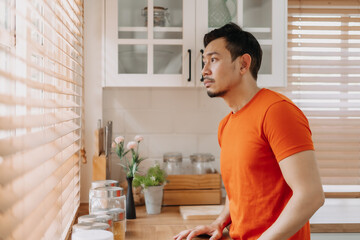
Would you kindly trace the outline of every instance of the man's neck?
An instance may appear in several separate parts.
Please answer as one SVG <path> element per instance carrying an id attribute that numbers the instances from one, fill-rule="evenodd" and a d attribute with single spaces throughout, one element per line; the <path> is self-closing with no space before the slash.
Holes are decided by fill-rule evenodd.
<path id="1" fill-rule="evenodd" d="M 227 94 L 223 98 L 228 105 L 231 109 L 233 113 L 235 113 L 241 109 L 257 94 L 260 89 L 257 85 L 255 80 L 252 81 L 254 82 L 244 82 L 243 84 L 239 85 Z"/>

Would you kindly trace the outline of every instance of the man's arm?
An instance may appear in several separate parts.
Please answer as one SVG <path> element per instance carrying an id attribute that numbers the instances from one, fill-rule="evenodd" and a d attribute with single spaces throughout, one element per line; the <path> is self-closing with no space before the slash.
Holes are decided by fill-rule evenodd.
<path id="1" fill-rule="evenodd" d="M 188 240 L 192 239 L 192 238 L 202 234 L 206 234 L 211 236 L 212 237 L 208 239 L 210 240 L 216 240 L 221 238 L 223 234 L 223 229 L 231 223 L 231 220 L 229 210 L 229 201 L 227 195 L 224 207 L 222 211 L 215 221 L 209 225 L 204 225 L 198 226 L 193 229 L 185 230 L 174 236 L 174 239 L 179 240 L 185 238 Z"/>
<path id="2" fill-rule="evenodd" d="M 271 227 L 264 232 L 258 240 L 286 240 L 296 233 L 324 203 L 324 195 L 316 161 L 315 158 L 314 151 L 304 151 L 290 156 L 280 161 L 279 165 L 285 180 L 294 193 L 278 218 Z"/>

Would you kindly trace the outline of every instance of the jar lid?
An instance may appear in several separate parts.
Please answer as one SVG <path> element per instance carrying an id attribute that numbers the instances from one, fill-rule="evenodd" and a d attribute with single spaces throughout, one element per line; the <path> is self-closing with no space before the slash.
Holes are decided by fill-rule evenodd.
<path id="1" fill-rule="evenodd" d="M 109 230 L 110 226 L 108 223 L 98 222 L 82 222 L 80 223 L 74 224 L 72 227 L 72 231 L 74 232 L 78 230 L 89 230 L 96 229 L 105 230 Z"/>
<path id="2" fill-rule="evenodd" d="M 114 222 L 124 220 L 125 218 L 125 210 L 120 208 L 111 208 L 113 209 L 109 209 L 108 213 L 106 213 L 113 217 L 113 220 Z"/>
<path id="3" fill-rule="evenodd" d="M 164 153 L 163 157 L 163 161 L 166 162 L 182 162 L 182 153 L 178 152 L 166 152 L 168 153 Z"/>
<path id="4" fill-rule="evenodd" d="M 97 222 L 108 223 L 111 227 L 113 219 L 112 216 L 104 214 L 89 214 L 91 215 L 87 215 L 79 216 L 78 219 L 78 223 L 89 222 Z"/>
<path id="5" fill-rule="evenodd" d="M 119 182 L 115 180 L 100 180 L 98 181 L 94 181 L 91 183 L 91 187 L 92 189 L 102 187 L 119 187 Z"/>
<path id="6" fill-rule="evenodd" d="M 99 197 L 108 198 L 119 197 L 123 195 L 124 193 L 123 188 L 119 187 L 101 187 L 93 189 L 94 197 Z"/>
<path id="7" fill-rule="evenodd" d="M 82 231 L 74 232 L 71 237 L 72 239 L 73 240 L 110 240 L 114 239 L 114 235 L 112 232 L 101 230 L 89 230 L 87 231 Z"/>
<path id="8" fill-rule="evenodd" d="M 209 153 L 195 153 L 191 155 L 190 154 L 190 158 L 191 162 L 207 162 L 214 161 L 215 159 L 213 155 Z"/>

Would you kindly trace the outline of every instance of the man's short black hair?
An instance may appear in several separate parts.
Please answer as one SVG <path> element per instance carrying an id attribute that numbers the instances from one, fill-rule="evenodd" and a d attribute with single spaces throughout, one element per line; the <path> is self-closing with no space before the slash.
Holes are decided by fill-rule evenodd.
<path id="1" fill-rule="evenodd" d="M 251 56 L 251 60 L 250 71 L 255 80 L 257 79 L 257 75 L 261 65 L 262 55 L 262 50 L 259 43 L 254 36 L 250 33 L 241 29 L 237 24 L 231 22 L 217 29 L 215 29 L 208 33 L 204 37 L 204 45 L 205 47 L 212 41 L 219 38 L 225 38 L 227 43 L 226 48 L 230 53 L 233 61 L 238 57 L 246 53 Z"/>

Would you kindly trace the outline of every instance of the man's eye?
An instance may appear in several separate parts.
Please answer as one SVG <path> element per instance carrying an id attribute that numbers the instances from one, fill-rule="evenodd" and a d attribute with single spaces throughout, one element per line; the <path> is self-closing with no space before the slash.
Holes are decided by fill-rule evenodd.
<path id="1" fill-rule="evenodd" d="M 215 58 L 211 58 L 211 62 L 215 62 L 217 60 Z"/>

